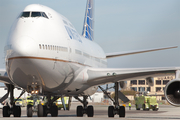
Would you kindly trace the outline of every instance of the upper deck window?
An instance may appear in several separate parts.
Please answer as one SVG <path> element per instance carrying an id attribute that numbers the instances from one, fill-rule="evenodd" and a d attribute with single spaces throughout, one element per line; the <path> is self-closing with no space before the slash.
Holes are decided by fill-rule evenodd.
<path id="1" fill-rule="evenodd" d="M 19 17 L 29 17 L 30 16 L 30 12 L 22 12 L 21 16 Z"/>
<path id="2" fill-rule="evenodd" d="M 43 12 L 32 12 L 31 15 L 31 17 L 44 17 L 48 19 L 47 15 Z"/>

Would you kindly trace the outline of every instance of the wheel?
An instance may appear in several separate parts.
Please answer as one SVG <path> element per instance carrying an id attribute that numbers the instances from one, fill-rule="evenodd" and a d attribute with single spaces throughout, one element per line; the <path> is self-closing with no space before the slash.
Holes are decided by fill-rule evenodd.
<path id="1" fill-rule="evenodd" d="M 47 117 L 47 106 L 44 105 L 43 108 L 43 117 Z"/>
<path id="2" fill-rule="evenodd" d="M 91 105 L 87 107 L 87 116 L 89 117 L 93 117 L 94 116 L 94 112 L 93 105 L 92 107 Z"/>
<path id="3" fill-rule="evenodd" d="M 119 117 L 125 117 L 125 107 L 124 106 L 120 106 L 119 109 Z"/>
<path id="4" fill-rule="evenodd" d="M 108 117 L 114 117 L 114 106 L 109 106 L 108 109 Z"/>
<path id="5" fill-rule="evenodd" d="M 21 107 L 19 106 L 13 106 L 13 113 L 14 117 L 21 117 Z"/>
<path id="6" fill-rule="evenodd" d="M 154 108 L 156 109 L 153 109 L 153 111 L 158 111 L 158 108 Z"/>
<path id="7" fill-rule="evenodd" d="M 137 107 L 137 103 L 136 105 L 136 110 L 140 110 L 141 109 Z"/>
<path id="8" fill-rule="evenodd" d="M 3 117 L 10 117 L 10 115 L 9 110 L 10 112 L 10 107 L 8 106 L 4 106 L 3 109 L 2 113 L 3 111 Z"/>
<path id="9" fill-rule="evenodd" d="M 33 114 L 32 109 L 32 105 L 27 105 L 27 117 L 32 117 Z"/>
<path id="10" fill-rule="evenodd" d="M 54 105 L 50 107 L 50 112 L 52 117 L 57 117 L 58 115 L 58 107 L 55 105 Z"/>
<path id="11" fill-rule="evenodd" d="M 145 105 L 144 103 L 143 105 L 143 110 L 145 111 L 146 110 Z"/>
<path id="12" fill-rule="evenodd" d="M 43 108 L 42 104 L 38 104 L 38 109 L 37 113 L 38 117 L 43 117 Z"/>
<path id="13" fill-rule="evenodd" d="M 83 107 L 81 106 L 77 106 L 77 110 L 76 111 L 77 117 L 83 117 Z"/>

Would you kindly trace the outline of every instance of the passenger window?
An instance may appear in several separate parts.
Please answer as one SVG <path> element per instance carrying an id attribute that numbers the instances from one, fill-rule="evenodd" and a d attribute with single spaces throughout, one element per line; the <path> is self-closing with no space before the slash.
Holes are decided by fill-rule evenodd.
<path id="1" fill-rule="evenodd" d="M 29 17 L 30 13 L 31 12 L 22 12 L 21 17 Z"/>
<path id="2" fill-rule="evenodd" d="M 41 49 L 41 44 L 39 44 L 39 48 Z"/>

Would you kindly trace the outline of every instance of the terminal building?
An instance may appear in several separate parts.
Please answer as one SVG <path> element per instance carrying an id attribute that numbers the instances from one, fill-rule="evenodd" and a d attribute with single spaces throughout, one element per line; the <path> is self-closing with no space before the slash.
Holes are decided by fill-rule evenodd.
<path id="1" fill-rule="evenodd" d="M 146 79 L 142 79 L 136 80 L 127 81 L 127 87 L 131 87 L 129 88 L 131 89 L 138 92 L 143 92 L 147 91 L 148 93 L 148 95 L 157 96 L 157 100 L 165 100 L 164 94 L 164 90 L 167 83 L 172 80 L 175 79 L 175 75 L 166 75 L 168 76 L 159 77 L 155 77 L 153 78 L 154 82 L 154 85 L 153 86 L 149 86 L 147 82 L 146 83 Z"/>

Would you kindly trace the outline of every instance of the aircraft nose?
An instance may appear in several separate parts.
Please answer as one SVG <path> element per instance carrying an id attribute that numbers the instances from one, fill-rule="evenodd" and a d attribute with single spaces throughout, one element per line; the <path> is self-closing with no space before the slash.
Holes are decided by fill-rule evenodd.
<path id="1" fill-rule="evenodd" d="M 35 40 L 32 38 L 27 36 L 23 36 L 23 37 L 18 38 L 15 40 L 13 45 L 12 45 L 14 53 L 15 53 L 15 56 L 29 56 L 37 54 L 37 50 L 36 45 L 37 47 Z"/>

